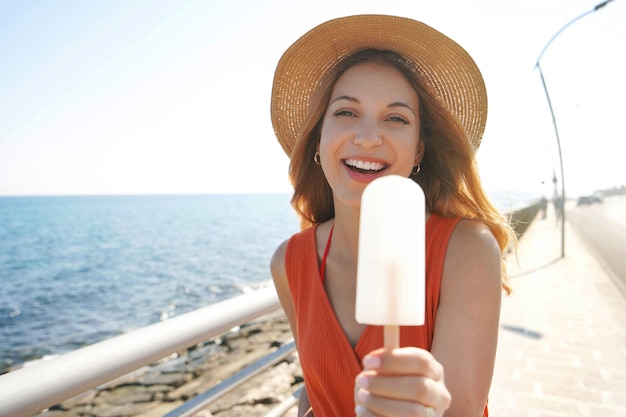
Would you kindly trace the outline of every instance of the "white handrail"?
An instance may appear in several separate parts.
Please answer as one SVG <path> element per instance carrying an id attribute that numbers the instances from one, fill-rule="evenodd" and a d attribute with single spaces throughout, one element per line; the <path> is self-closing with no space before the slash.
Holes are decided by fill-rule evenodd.
<path id="1" fill-rule="evenodd" d="M 0 416 L 24 417 L 31 416 L 49 407 L 150 364 L 181 350 L 219 335 L 235 326 L 276 310 L 280 307 L 274 288 L 272 286 L 227 300 L 86 347 L 0 376 Z"/>

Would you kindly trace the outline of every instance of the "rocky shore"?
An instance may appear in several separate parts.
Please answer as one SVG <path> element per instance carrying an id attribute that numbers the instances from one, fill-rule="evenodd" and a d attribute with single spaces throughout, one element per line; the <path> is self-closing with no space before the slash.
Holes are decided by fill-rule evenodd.
<path id="1" fill-rule="evenodd" d="M 221 337 L 168 358 L 55 406 L 39 414 L 38 417 L 161 417 L 195 396 L 209 389 L 230 376 L 273 351 L 292 338 L 289 325 L 281 310 L 234 329 Z M 195 414 L 199 417 L 221 416 L 228 417 L 248 417 L 263 416 L 288 397 L 303 384 L 302 376 L 297 356 L 293 354 L 284 361 L 272 367 L 216 401 L 207 409 Z M 295 408 L 285 415 L 296 416 Z"/>

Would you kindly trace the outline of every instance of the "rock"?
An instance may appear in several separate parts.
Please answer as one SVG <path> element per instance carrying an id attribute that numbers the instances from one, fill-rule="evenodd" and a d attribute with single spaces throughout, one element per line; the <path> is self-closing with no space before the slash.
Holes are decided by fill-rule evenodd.
<path id="1" fill-rule="evenodd" d="M 166 402 L 158 403 L 155 407 L 145 411 L 137 415 L 143 417 L 162 417 L 171 411 L 183 405 L 182 401 L 177 402 Z M 194 417 L 198 417 L 197 413 Z"/>
<path id="2" fill-rule="evenodd" d="M 97 395 L 97 391 L 93 390 L 79 395 L 71 399 L 67 400 L 60 404 L 54 406 L 49 409 L 54 410 L 63 410 L 67 411 L 68 410 L 75 409 L 82 405 L 88 404 L 90 405 Z"/>
<path id="3" fill-rule="evenodd" d="M 140 403 L 129 403 L 121 405 L 104 404 L 94 407 L 91 411 L 91 415 L 95 417 L 131 417 L 136 416 L 149 410 L 155 408 L 158 403 L 147 403 L 144 402 Z"/>
<path id="4" fill-rule="evenodd" d="M 155 374 L 149 374 L 144 376 L 139 379 L 139 384 L 146 386 L 157 385 L 166 385 L 174 387 L 179 387 L 189 382 L 194 378 L 192 374 L 186 373 L 170 373 L 166 374 L 159 373 Z"/>
<path id="5" fill-rule="evenodd" d="M 260 403 L 271 404 L 283 401 L 292 388 L 294 379 L 289 371 L 287 363 L 283 362 L 268 371 L 263 377 L 265 383 L 253 387 L 247 391 L 242 399 L 243 403 L 255 404 Z"/>
<path id="6" fill-rule="evenodd" d="M 149 392 L 151 387 L 147 387 L 140 385 L 134 385 L 130 386 L 126 386 L 113 390 L 109 390 L 101 391 L 94 402 L 99 405 L 103 404 L 122 405 L 130 403 L 144 403 L 151 402 L 154 398 L 154 392 Z"/>
<path id="7" fill-rule="evenodd" d="M 174 401 L 186 401 L 207 390 L 218 383 L 219 381 L 209 374 L 203 374 L 189 383 L 182 386 L 166 394 L 164 400 L 169 402 Z"/>

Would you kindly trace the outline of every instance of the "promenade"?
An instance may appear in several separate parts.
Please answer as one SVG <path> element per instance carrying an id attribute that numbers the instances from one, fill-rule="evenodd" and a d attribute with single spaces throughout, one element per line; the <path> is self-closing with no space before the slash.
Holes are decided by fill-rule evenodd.
<path id="1" fill-rule="evenodd" d="M 592 255 L 574 229 L 566 223 L 566 256 L 560 259 L 560 227 L 553 216 L 543 219 L 538 214 L 520 241 L 517 261 L 511 256 L 508 263 L 514 289 L 511 295 L 503 298 L 497 362 L 489 403 L 490 415 L 512 417 L 566 417 L 579 416 L 626 417 L 626 301 L 609 276 Z"/>

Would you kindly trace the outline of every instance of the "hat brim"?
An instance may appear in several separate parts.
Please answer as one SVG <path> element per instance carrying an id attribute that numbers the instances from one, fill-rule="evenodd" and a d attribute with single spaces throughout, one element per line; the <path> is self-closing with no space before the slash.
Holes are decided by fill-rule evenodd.
<path id="1" fill-rule="evenodd" d="M 330 20 L 310 30 L 289 47 L 280 60 L 275 71 L 271 102 L 271 116 L 275 134 L 284 151 L 290 156 L 297 138 L 304 123 L 311 97 L 318 87 L 321 79 L 345 57 L 357 51 L 368 48 L 393 51 L 400 54 L 417 66 L 420 76 L 440 101 L 457 119 L 463 128 L 473 148 L 478 150 L 485 127 L 487 114 L 487 97 L 485 85 L 479 69 L 469 54 L 458 44 L 438 31 L 425 24 L 408 18 L 383 15 L 356 15 Z"/>

